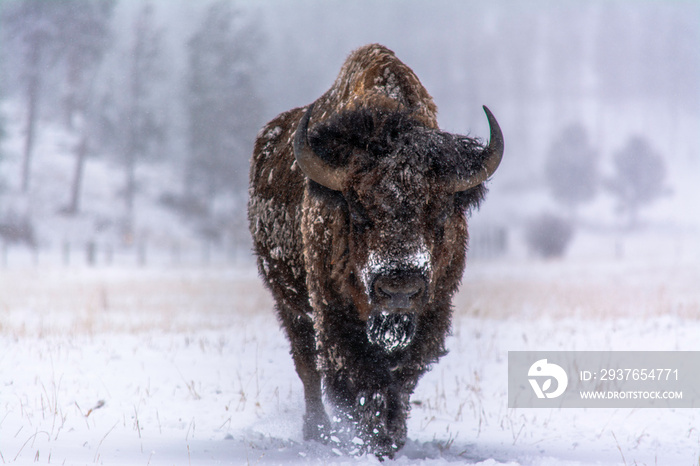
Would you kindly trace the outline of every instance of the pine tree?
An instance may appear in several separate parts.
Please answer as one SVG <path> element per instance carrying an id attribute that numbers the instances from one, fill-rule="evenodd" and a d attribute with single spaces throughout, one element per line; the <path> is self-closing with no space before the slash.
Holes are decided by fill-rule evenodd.
<path id="1" fill-rule="evenodd" d="M 66 214 L 75 214 L 79 211 L 81 188 L 83 183 L 85 162 L 98 130 L 95 128 L 96 100 L 96 81 L 101 61 L 108 45 L 109 33 L 109 23 L 115 4 L 113 0 L 73 0 L 65 3 L 66 13 L 65 31 L 61 34 L 63 51 L 65 55 L 66 79 L 66 92 L 64 100 L 64 116 L 67 127 L 79 131 L 79 142 L 75 148 L 75 167 L 71 186 L 69 203 L 65 210 Z M 80 124 L 76 128 L 76 119 Z"/>
<path id="2" fill-rule="evenodd" d="M 87 94 L 92 86 L 91 78 L 106 46 L 108 23 L 116 0 L 68 0 L 62 1 L 22 0 L 4 4 L 2 11 L 2 26 L 5 43 L 20 50 L 21 82 L 26 115 L 21 180 L 21 189 L 25 194 L 30 188 L 32 159 L 43 92 L 58 94 L 61 82 L 51 81 L 52 88 L 45 86 L 48 72 L 56 68 L 65 70 L 63 82 L 65 89 L 64 108 L 68 128 L 72 127 L 73 117 L 78 113 L 83 113 L 90 99 Z"/>
<path id="3" fill-rule="evenodd" d="M 670 192 L 665 183 L 666 173 L 666 165 L 662 156 L 653 149 L 648 141 L 642 137 L 632 137 L 622 149 L 614 154 L 613 160 L 615 171 L 612 177 L 606 181 L 606 188 L 618 199 L 618 211 L 627 216 L 627 228 L 634 228 L 638 226 L 638 217 L 640 208 L 651 203 Z"/>
<path id="4" fill-rule="evenodd" d="M 599 186 L 598 155 L 590 143 L 585 129 L 579 125 L 573 125 L 564 129 L 558 138 L 553 143 L 546 158 L 545 172 L 546 182 L 555 200 L 567 208 L 571 216 L 575 218 L 577 208 L 581 204 L 594 198 Z"/>
<path id="5" fill-rule="evenodd" d="M 150 3 L 146 3 L 138 13 L 133 26 L 133 40 L 128 54 L 129 60 L 125 67 L 127 74 L 125 94 L 115 102 L 123 102 L 118 111 L 119 119 L 116 123 L 123 136 L 123 143 L 121 147 L 122 159 L 125 171 L 125 184 L 124 193 L 126 212 L 123 228 L 125 236 L 129 242 L 133 236 L 135 200 L 138 187 L 136 169 L 138 161 L 155 155 L 165 136 L 164 115 L 160 112 L 156 101 L 158 97 L 156 88 L 161 80 L 163 70 L 161 58 L 162 38 L 162 31 L 156 27 L 154 19 L 154 9 Z"/>
<path id="6" fill-rule="evenodd" d="M 63 15 L 63 2 L 36 0 L 24 0 L 3 4 L 2 15 L 3 43 L 20 49 L 20 61 L 25 112 L 26 117 L 21 180 L 21 191 L 25 193 L 29 190 L 31 175 L 31 165 L 42 93 L 42 86 L 44 75 L 63 55 L 58 41 Z"/>
<path id="7" fill-rule="evenodd" d="M 67 127 L 72 129 L 76 115 L 84 112 L 88 101 L 92 97 L 89 92 L 93 85 L 96 69 L 102 59 L 107 48 L 110 37 L 109 23 L 116 4 L 116 0 L 63 0 L 62 27 L 59 36 L 59 45 L 64 56 L 63 62 L 65 70 L 65 88 L 63 100 L 64 119 Z"/>
<path id="8" fill-rule="evenodd" d="M 260 123 L 261 103 L 256 90 L 256 82 L 259 69 L 256 59 L 260 46 L 260 37 L 254 24 L 246 22 L 228 1 L 219 1 L 210 6 L 201 25 L 189 42 L 189 64 L 187 88 L 187 110 L 189 118 L 189 136 L 190 156 L 186 167 L 185 186 L 186 196 L 197 196 L 209 199 L 222 192 L 245 191 L 247 187 L 248 156 L 256 130 Z"/>

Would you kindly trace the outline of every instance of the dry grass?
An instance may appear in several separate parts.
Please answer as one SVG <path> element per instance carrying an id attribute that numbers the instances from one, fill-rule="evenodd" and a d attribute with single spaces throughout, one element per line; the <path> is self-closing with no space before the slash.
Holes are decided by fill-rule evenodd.
<path id="1" fill-rule="evenodd" d="M 235 271 L 211 268 L 198 270 L 178 269 L 169 270 L 137 269 L 76 269 L 56 268 L 46 270 L 28 269 L 12 270 L 0 270 L 0 332 L 20 336 L 28 334 L 45 335 L 70 333 L 75 334 L 94 333 L 104 331 L 139 332 L 157 329 L 167 331 L 186 331 L 195 321 L 198 329 L 214 329 L 260 312 L 271 312 L 272 301 L 253 270 Z M 206 319 L 201 318 L 202 313 L 206 315 Z"/>
<path id="2" fill-rule="evenodd" d="M 700 317 L 700 269 L 693 264 L 677 265 L 663 265 L 644 263 L 605 263 L 527 262 L 503 264 L 483 263 L 476 262 L 468 265 L 460 290 L 454 301 L 456 311 L 459 315 L 500 319 L 511 318 L 568 318 L 597 319 L 658 316 L 667 315 L 696 319 Z"/>
<path id="3" fill-rule="evenodd" d="M 158 270 L 154 269 L 65 268 L 0 270 L 0 332 L 13 335 L 85 334 L 106 331 L 139 332 L 152 330 L 189 331 L 196 321 L 197 329 L 216 329 L 262 313 L 272 315 L 273 301 L 251 266 L 241 270 L 211 268 Z M 670 315 L 695 319 L 700 316 L 700 270 L 693 264 L 652 265 L 648 263 L 516 262 L 507 263 L 473 262 L 468 264 L 460 291 L 454 301 L 457 316 L 500 319 L 515 318 L 568 318 L 598 319 Z"/>

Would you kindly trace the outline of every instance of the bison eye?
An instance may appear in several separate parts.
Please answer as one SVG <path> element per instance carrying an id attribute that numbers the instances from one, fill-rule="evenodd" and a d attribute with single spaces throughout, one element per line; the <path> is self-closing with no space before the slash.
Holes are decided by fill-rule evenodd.
<path id="1" fill-rule="evenodd" d="M 355 190 L 351 190 L 346 194 L 346 198 L 351 224 L 357 229 L 362 230 L 371 225 L 371 221 L 367 213 L 365 208 L 359 200 Z"/>
<path id="2" fill-rule="evenodd" d="M 350 214 L 351 221 L 353 225 L 357 228 L 364 229 L 370 225 L 370 220 L 365 213 L 357 210 L 353 210 Z"/>
<path id="3" fill-rule="evenodd" d="M 443 208 L 444 209 L 440 209 L 437 213 L 436 220 L 436 225 L 440 227 L 444 226 L 445 224 L 449 218 L 452 210 Z"/>

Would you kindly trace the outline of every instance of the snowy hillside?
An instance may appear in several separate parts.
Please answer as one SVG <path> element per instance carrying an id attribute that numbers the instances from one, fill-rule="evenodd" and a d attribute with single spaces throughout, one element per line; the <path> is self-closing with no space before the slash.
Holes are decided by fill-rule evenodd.
<path id="1" fill-rule="evenodd" d="M 75 136 L 58 124 L 45 122 L 37 139 L 32 188 L 27 194 L 21 192 L 20 185 L 22 134 L 22 114 L 11 101 L 3 106 L 5 114 L 10 116 L 0 164 L 3 187 L 0 197 L 0 222 L 15 218 L 28 219 L 32 226 L 38 254 L 50 262 L 60 262 L 64 245 L 69 245 L 82 262 L 86 244 L 94 243 L 98 249 L 99 261 L 104 262 L 107 248 L 119 261 L 119 255 L 131 256 L 130 263 L 136 263 L 137 248 L 145 248 L 150 257 L 165 256 L 162 260 L 174 261 L 174 255 L 199 263 L 203 262 L 203 250 L 211 241 L 219 254 L 247 254 L 248 246 L 245 215 L 245 200 L 226 195 L 212 201 L 213 210 L 207 220 L 183 215 L 163 200 L 168 196 L 177 195 L 181 190 L 181 184 L 173 164 L 161 163 L 140 165 L 137 169 L 138 188 L 135 200 L 133 232 L 127 234 L 125 227 L 126 209 L 123 191 L 125 183 L 124 167 L 111 158 L 109 153 L 101 153 L 86 160 L 80 211 L 76 214 L 66 214 L 75 164 L 75 148 L 78 143 Z M 215 239 L 206 233 L 207 222 L 214 223 L 220 216 L 222 220 L 216 226 Z M 11 250 L 27 244 L 9 244 Z M 20 256 L 28 251 L 16 251 Z"/>

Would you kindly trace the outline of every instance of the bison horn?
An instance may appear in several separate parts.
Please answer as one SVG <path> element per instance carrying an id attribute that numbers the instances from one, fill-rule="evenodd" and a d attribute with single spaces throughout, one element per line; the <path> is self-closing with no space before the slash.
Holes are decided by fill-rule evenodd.
<path id="1" fill-rule="evenodd" d="M 300 168 L 309 178 L 315 182 L 333 190 L 340 191 L 344 188 L 346 175 L 343 169 L 333 167 L 323 160 L 314 152 L 309 143 L 307 133 L 309 122 L 314 105 L 313 102 L 308 108 L 301 120 L 295 134 L 293 148 L 296 161 Z"/>
<path id="2" fill-rule="evenodd" d="M 464 178 L 455 179 L 452 189 L 454 192 L 465 191 L 478 185 L 486 180 L 493 174 L 500 164 L 504 150 L 504 141 L 502 133 L 497 121 L 494 116 L 485 105 L 483 108 L 486 114 L 490 128 L 490 138 L 488 146 L 482 151 L 483 160 L 481 169 L 470 175 Z"/>

